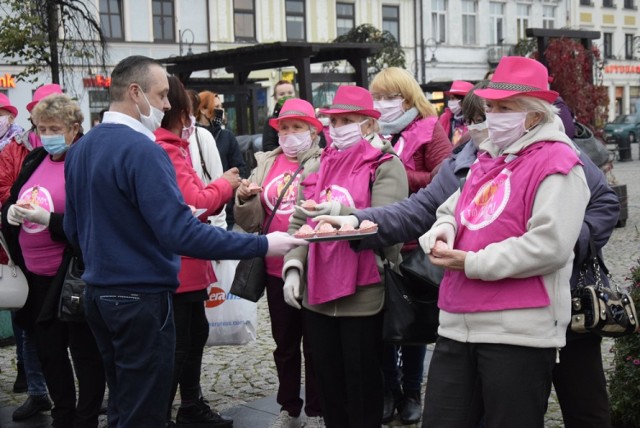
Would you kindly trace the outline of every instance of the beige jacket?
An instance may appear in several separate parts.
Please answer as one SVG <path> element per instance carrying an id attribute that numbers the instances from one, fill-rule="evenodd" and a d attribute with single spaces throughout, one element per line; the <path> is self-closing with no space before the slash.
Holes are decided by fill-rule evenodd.
<path id="1" fill-rule="evenodd" d="M 358 288 L 355 294 L 318 305 L 309 305 L 306 290 L 306 283 L 305 270 L 308 247 L 298 247 L 286 255 L 283 270 L 283 278 L 286 278 L 286 272 L 290 269 L 297 269 L 300 273 L 303 290 L 303 306 L 308 309 L 329 316 L 366 316 L 376 314 L 382 310 L 384 303 L 384 286 L 383 282 Z M 371 207 L 387 205 L 403 199 L 408 195 L 408 185 L 406 173 L 400 160 L 395 156 L 388 161 L 383 163 L 378 167 L 371 189 Z M 402 244 L 379 249 L 376 257 L 381 278 L 383 278 L 383 264 L 379 255 L 383 253 L 386 259 L 396 265 Z M 390 143 L 381 139 L 377 135 L 369 137 L 374 147 L 381 147 L 381 153 L 395 153 Z M 289 228 L 289 234 L 295 233 L 306 222 L 306 218 L 296 211 L 292 217 Z M 319 162 L 313 166 L 305 166 L 304 176 L 319 170 Z M 355 210 L 350 207 L 342 206 L 339 215 L 349 215 Z M 304 200 L 303 186 L 299 186 L 298 201 Z"/>

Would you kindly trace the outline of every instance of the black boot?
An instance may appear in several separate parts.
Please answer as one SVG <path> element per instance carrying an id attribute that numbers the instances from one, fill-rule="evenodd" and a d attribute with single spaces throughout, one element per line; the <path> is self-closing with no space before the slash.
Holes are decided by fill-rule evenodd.
<path id="1" fill-rule="evenodd" d="M 403 424 L 412 424 L 416 423 L 421 419 L 422 411 L 421 398 L 420 391 L 405 391 L 401 406 L 399 413 L 400 418 Z"/>
<path id="2" fill-rule="evenodd" d="M 383 409 L 383 416 L 382 423 L 385 424 L 393 421 L 395 415 L 395 411 L 399 404 L 402 397 L 402 393 L 400 389 L 396 390 L 385 390 Z"/>
<path id="3" fill-rule="evenodd" d="M 27 392 L 27 384 L 25 371 L 24 364 L 18 362 L 17 367 L 17 375 L 15 381 L 13 385 L 13 393 L 22 393 Z"/>
<path id="4" fill-rule="evenodd" d="M 12 417 L 14 421 L 20 421 L 28 419 L 34 416 L 40 412 L 50 410 L 52 406 L 52 404 L 47 394 L 39 396 L 35 395 L 29 395 L 26 401 L 19 407 L 14 411 Z"/>
<path id="5" fill-rule="evenodd" d="M 232 427 L 233 421 L 230 419 L 223 417 L 218 413 L 212 410 L 205 401 L 201 398 L 192 405 L 185 407 L 181 406 L 178 410 L 176 417 L 176 426 L 179 428 L 207 428 L 228 427 Z"/>

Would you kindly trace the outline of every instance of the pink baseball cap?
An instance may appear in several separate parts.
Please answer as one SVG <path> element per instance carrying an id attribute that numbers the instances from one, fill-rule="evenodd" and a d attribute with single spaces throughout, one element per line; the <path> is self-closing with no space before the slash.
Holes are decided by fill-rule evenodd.
<path id="1" fill-rule="evenodd" d="M 0 109 L 6 110 L 10 113 L 15 117 L 17 117 L 18 113 L 18 111 L 16 107 L 12 105 L 11 104 L 9 98 L 4 94 L 0 93 Z"/>
<path id="2" fill-rule="evenodd" d="M 534 97 L 553 103 L 560 93 L 548 89 L 548 72 L 545 66 L 539 62 L 533 59 L 517 56 L 506 57 L 502 58 L 487 88 L 475 90 L 474 94 L 485 99 L 498 100 L 518 95 Z"/>
<path id="3" fill-rule="evenodd" d="M 367 89 L 357 86 L 343 85 L 338 88 L 332 104 L 329 108 L 324 109 L 320 109 L 320 113 L 328 115 L 353 113 L 368 116 L 377 119 L 380 117 L 381 113 L 373 108 L 373 98 L 371 94 Z"/>
<path id="4" fill-rule="evenodd" d="M 55 94 L 61 94 L 63 93 L 62 89 L 59 84 L 45 84 L 38 88 L 34 93 L 32 101 L 28 103 L 26 107 L 29 113 L 30 113 L 37 103 L 44 98 L 50 95 Z"/>
<path id="5" fill-rule="evenodd" d="M 322 123 L 316 118 L 313 106 L 307 101 L 297 98 L 290 98 L 285 101 L 280 110 L 278 117 L 269 119 L 269 125 L 278 131 L 280 121 L 284 119 L 295 119 L 304 121 L 315 127 L 318 132 L 323 129 Z"/>

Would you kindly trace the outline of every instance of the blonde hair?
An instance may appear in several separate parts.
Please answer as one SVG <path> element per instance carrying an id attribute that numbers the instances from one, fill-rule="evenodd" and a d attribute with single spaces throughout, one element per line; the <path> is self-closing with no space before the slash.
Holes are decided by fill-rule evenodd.
<path id="1" fill-rule="evenodd" d="M 42 120 L 57 121 L 64 123 L 69 128 L 78 123 L 82 133 L 82 124 L 84 117 L 82 112 L 77 102 L 65 94 L 53 94 L 41 99 L 31 112 L 32 121 L 36 124 Z"/>
<path id="2" fill-rule="evenodd" d="M 422 118 L 437 116 L 437 112 L 433 106 L 427 99 L 415 78 L 407 71 L 398 67 L 389 67 L 381 71 L 376 75 L 371 83 L 370 88 L 370 93 L 400 93 L 404 101 L 405 108 L 410 108 L 415 107 Z"/>

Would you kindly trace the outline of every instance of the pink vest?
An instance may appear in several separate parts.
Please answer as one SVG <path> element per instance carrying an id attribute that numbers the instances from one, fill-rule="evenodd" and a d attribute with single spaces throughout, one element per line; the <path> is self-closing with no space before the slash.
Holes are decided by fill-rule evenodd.
<path id="1" fill-rule="evenodd" d="M 415 163 L 413 156 L 422 146 L 432 140 L 433 131 L 438 119 L 435 115 L 434 117 L 421 118 L 408 125 L 406 129 L 401 132 L 401 136 L 393 147 L 395 151 L 405 167 L 411 170 L 415 170 Z"/>
<path id="2" fill-rule="evenodd" d="M 540 183 L 549 175 L 558 173 L 566 175 L 576 165 L 580 163 L 577 155 L 568 145 L 556 142 L 539 142 L 526 148 L 517 155 L 502 156 L 494 159 L 485 153 L 478 155 L 478 162 L 474 163 L 455 210 L 455 216 L 458 226 L 454 248 L 465 251 L 478 251 L 493 243 L 501 242 L 509 238 L 522 236 L 527 230 L 527 223 L 531 215 L 536 194 Z M 512 309 L 544 307 L 551 303 L 541 276 L 522 278 L 510 278 L 494 281 L 487 281 L 467 278 L 463 271 L 446 271 L 439 293 L 439 308 L 451 313 L 463 313 L 493 311 Z"/>
<path id="3" fill-rule="evenodd" d="M 332 200 L 357 209 L 363 209 L 371 206 L 371 184 L 375 178 L 375 171 L 380 163 L 390 159 L 392 155 L 384 154 L 364 139 L 359 143 L 343 152 L 328 146 L 322 153 L 319 171 L 308 175 L 303 182 L 305 198 L 321 202 Z M 348 241 L 310 243 L 308 257 L 308 300 L 311 305 L 319 304 L 354 294 L 357 287 L 379 283 L 380 278 L 373 249 L 356 252 L 352 250 Z M 309 220 L 311 226 L 316 225 Z"/>

